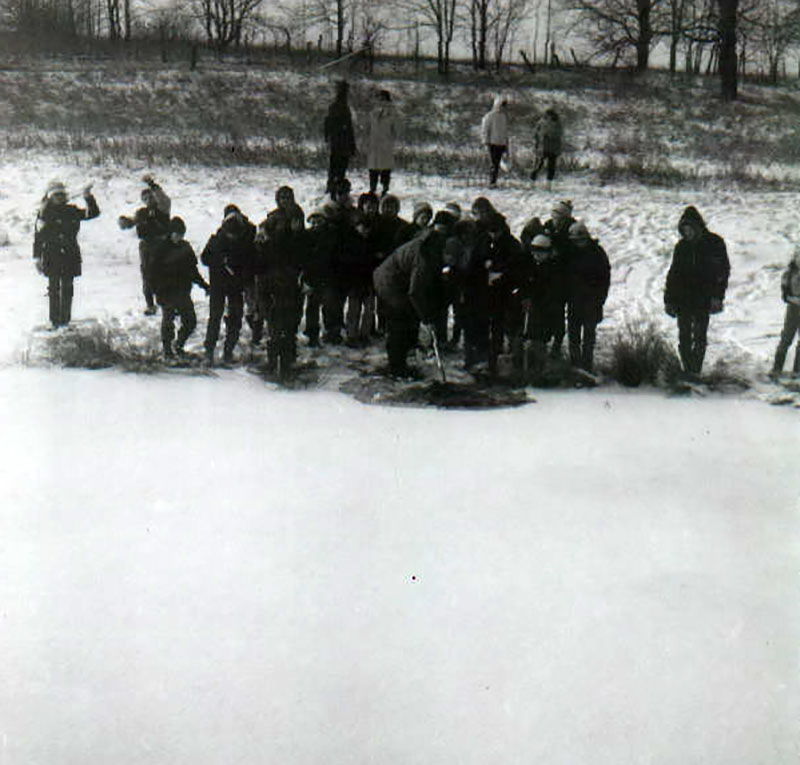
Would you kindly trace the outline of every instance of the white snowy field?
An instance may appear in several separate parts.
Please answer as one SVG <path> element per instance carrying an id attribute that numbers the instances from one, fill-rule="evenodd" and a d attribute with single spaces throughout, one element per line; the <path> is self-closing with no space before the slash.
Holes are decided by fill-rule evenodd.
<path id="1" fill-rule="evenodd" d="M 0 764 L 193 763 L 537 763 L 753 765 L 797 762 L 800 751 L 798 539 L 800 429 L 796 409 L 766 406 L 760 394 L 682 398 L 606 386 L 590 391 L 531 391 L 537 402 L 518 409 L 466 412 L 363 406 L 334 390 L 283 392 L 238 368 L 204 376 L 67 370 L 21 363 L 36 358 L 32 328 L 47 322 L 44 283 L 29 264 L 33 210 L 47 180 L 60 175 L 76 190 L 92 179 L 103 215 L 81 229 L 85 274 L 77 283 L 74 318 L 117 322 L 147 343 L 157 336 L 157 320 L 142 318 L 136 240 L 116 227 L 116 216 L 137 206 L 142 169 L 59 167 L 56 161 L 17 157 L 1 161 L 0 220 L 10 242 L 0 249 L 0 399 L 4 411 L 0 490 Z M 613 281 L 602 342 L 629 316 L 661 317 L 661 290 L 682 206 L 694 203 L 728 243 L 733 270 L 725 314 L 713 318 L 709 363 L 726 356 L 753 375 L 767 366 L 781 324 L 779 274 L 800 234 L 791 195 L 718 190 L 687 193 L 629 187 L 599 188 L 567 179 L 554 192 L 504 187 L 489 196 L 517 231 L 530 214 L 546 215 L 554 197 L 568 197 L 612 257 Z M 282 175 L 276 170 L 148 168 L 163 182 L 198 251 L 231 200 L 260 221 L 278 184 L 289 181 L 307 212 L 322 193 L 320 176 Z M 396 186 L 408 214 L 413 199 L 470 204 L 480 188 L 398 175 Z M 205 298 L 195 292 L 202 324 L 190 345 L 201 343 Z"/>

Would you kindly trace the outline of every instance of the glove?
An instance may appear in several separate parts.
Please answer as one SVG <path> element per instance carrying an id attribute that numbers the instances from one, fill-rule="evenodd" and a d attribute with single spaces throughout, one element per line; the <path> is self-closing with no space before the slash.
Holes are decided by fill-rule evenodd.
<path id="1" fill-rule="evenodd" d="M 723 298 L 711 298 L 709 306 L 709 312 L 712 314 L 717 314 L 723 311 Z"/>
<path id="2" fill-rule="evenodd" d="M 118 224 L 120 229 L 125 230 L 130 228 L 134 226 L 134 220 L 127 216 L 121 215 L 118 219 Z"/>
<path id="3" fill-rule="evenodd" d="M 34 257 L 34 263 L 35 267 L 38 273 L 45 275 L 41 257 Z"/>
<path id="4" fill-rule="evenodd" d="M 669 316 L 674 318 L 678 316 L 678 309 L 676 305 L 669 303 L 665 303 L 665 311 Z"/>

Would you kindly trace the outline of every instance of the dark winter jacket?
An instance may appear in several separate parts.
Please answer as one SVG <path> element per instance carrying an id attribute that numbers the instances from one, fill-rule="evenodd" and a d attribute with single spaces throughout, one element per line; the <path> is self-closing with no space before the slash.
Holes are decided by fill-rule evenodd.
<path id="1" fill-rule="evenodd" d="M 373 279 L 376 292 L 390 310 L 401 312 L 413 311 L 423 322 L 433 322 L 444 303 L 442 272 L 442 252 L 445 239 L 435 231 L 431 230 L 398 248 L 374 271 Z"/>
<path id="2" fill-rule="evenodd" d="M 268 291 L 274 293 L 298 290 L 302 265 L 307 258 L 308 240 L 308 233 L 304 228 L 304 214 L 302 208 L 295 204 L 288 211 L 278 208 L 272 211 L 259 226 L 256 241 L 258 257 L 261 266 L 259 270 L 263 276 Z M 291 228 L 294 220 L 296 229 Z"/>
<path id="3" fill-rule="evenodd" d="M 781 284 L 781 291 L 783 302 L 792 302 L 796 304 L 800 301 L 800 269 L 793 258 L 782 275 Z"/>
<path id="4" fill-rule="evenodd" d="M 150 274 L 153 288 L 156 295 L 157 301 L 160 305 L 169 305 L 180 301 L 191 293 L 192 285 L 196 284 L 205 288 L 207 284 L 197 269 L 197 259 L 194 251 L 190 244 L 184 240 L 176 243 L 166 239 L 154 253 Z"/>
<path id="5" fill-rule="evenodd" d="M 345 293 L 350 290 L 353 285 L 353 274 L 352 263 L 359 258 L 361 242 L 355 228 L 355 224 L 358 218 L 358 211 L 350 205 L 328 204 L 323 208 L 330 230 L 333 243 L 331 254 L 332 275 L 337 288 Z"/>
<path id="6" fill-rule="evenodd" d="M 413 238 L 413 232 L 409 230 L 413 224 L 398 216 L 390 218 L 381 215 L 378 225 L 379 238 L 378 247 L 378 251 L 381 261 L 390 255 L 397 247 Z"/>
<path id="7" fill-rule="evenodd" d="M 596 240 L 589 240 L 584 246 L 574 246 L 571 258 L 568 276 L 568 293 L 569 303 L 587 318 L 592 317 L 599 323 L 602 319 L 602 309 L 608 294 L 610 283 L 610 264 L 606 253 Z"/>
<path id="8" fill-rule="evenodd" d="M 254 239 L 256 230 L 254 224 L 245 218 L 239 223 L 232 221 L 224 223 L 209 239 L 201 254 L 201 262 L 209 268 L 209 280 L 212 286 L 218 286 L 228 290 L 242 290 L 247 282 L 251 279 L 255 269 L 255 250 Z"/>
<path id="9" fill-rule="evenodd" d="M 381 241 L 378 216 L 370 217 L 365 216 L 359 212 L 355 217 L 355 234 L 350 245 L 342 249 L 340 262 L 345 270 L 345 279 L 352 289 L 369 289 L 372 284 L 372 273 L 382 260 L 379 256 Z"/>
<path id="10" fill-rule="evenodd" d="M 312 228 L 307 231 L 306 241 L 307 245 L 304 251 L 304 259 L 301 265 L 303 283 L 314 290 L 321 290 L 332 284 L 334 276 L 333 271 L 333 253 L 337 243 L 337 234 L 331 223 L 326 220 L 318 226 Z"/>
<path id="11" fill-rule="evenodd" d="M 356 146 L 351 111 L 345 98 L 337 97 L 329 107 L 324 123 L 324 136 L 332 154 L 349 157 L 356 153 Z"/>
<path id="12" fill-rule="evenodd" d="M 57 205 L 50 202 L 45 203 L 37 218 L 34 237 L 33 256 L 39 262 L 42 273 L 46 276 L 59 276 L 76 277 L 81 275 L 82 265 L 80 249 L 77 240 L 81 222 L 99 216 L 100 211 L 94 196 L 86 196 L 87 210 L 69 204 Z"/>
<path id="13" fill-rule="evenodd" d="M 558 119 L 553 120 L 544 115 L 537 124 L 534 133 L 535 143 L 537 150 L 540 155 L 560 155 L 562 150 L 562 141 L 563 131 L 561 123 Z"/>
<path id="14" fill-rule="evenodd" d="M 699 233 L 698 237 L 690 241 L 682 237 L 675 246 L 672 263 L 667 276 L 664 297 L 665 304 L 670 312 L 683 310 L 710 311 L 712 299 L 722 301 L 725 295 L 730 271 L 730 266 L 725 244 L 722 238 L 708 230 L 698 211 L 693 207 L 688 207 L 681 216 L 679 228 L 685 224 L 694 225 Z"/>
<path id="15" fill-rule="evenodd" d="M 465 301 L 469 310 L 473 305 L 476 310 L 487 309 L 491 306 L 501 309 L 512 293 L 523 285 L 525 280 L 525 263 L 520 242 L 511 234 L 504 220 L 498 234 L 493 236 L 487 231 L 479 231 L 465 276 Z"/>

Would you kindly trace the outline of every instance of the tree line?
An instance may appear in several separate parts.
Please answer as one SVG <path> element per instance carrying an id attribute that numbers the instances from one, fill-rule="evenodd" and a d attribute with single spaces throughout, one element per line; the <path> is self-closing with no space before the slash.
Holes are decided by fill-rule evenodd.
<path id="1" fill-rule="evenodd" d="M 288 49 L 315 48 L 331 52 L 338 58 L 358 52 L 371 56 L 391 45 L 409 55 L 420 56 L 423 47 L 434 46 L 439 73 L 448 74 L 455 49 L 468 50 L 475 70 L 498 68 L 515 56 L 518 44 L 527 63 L 557 65 L 566 59 L 572 64 L 625 66 L 641 72 L 649 68 L 656 48 L 666 51 L 670 72 L 720 73 L 726 98 L 735 98 L 737 77 L 754 70 L 764 72 L 775 83 L 800 41 L 800 0 L 171 0 L 154 4 L 154 0 L 0 0 L 0 19 L 7 30 L 54 40 L 79 37 L 129 42 L 133 39 L 187 40 L 203 43 L 219 52 L 244 46 L 270 44 Z"/>

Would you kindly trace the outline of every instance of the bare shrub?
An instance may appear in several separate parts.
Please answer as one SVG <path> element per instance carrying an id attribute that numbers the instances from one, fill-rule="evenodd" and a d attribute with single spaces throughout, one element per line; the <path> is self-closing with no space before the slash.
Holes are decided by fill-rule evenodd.
<path id="1" fill-rule="evenodd" d="M 618 332 L 611 347 L 610 373 L 615 380 L 628 387 L 637 387 L 642 384 L 649 384 L 667 388 L 673 387 L 679 378 L 681 371 L 680 360 L 661 329 L 653 320 L 642 319 L 628 321 Z"/>

